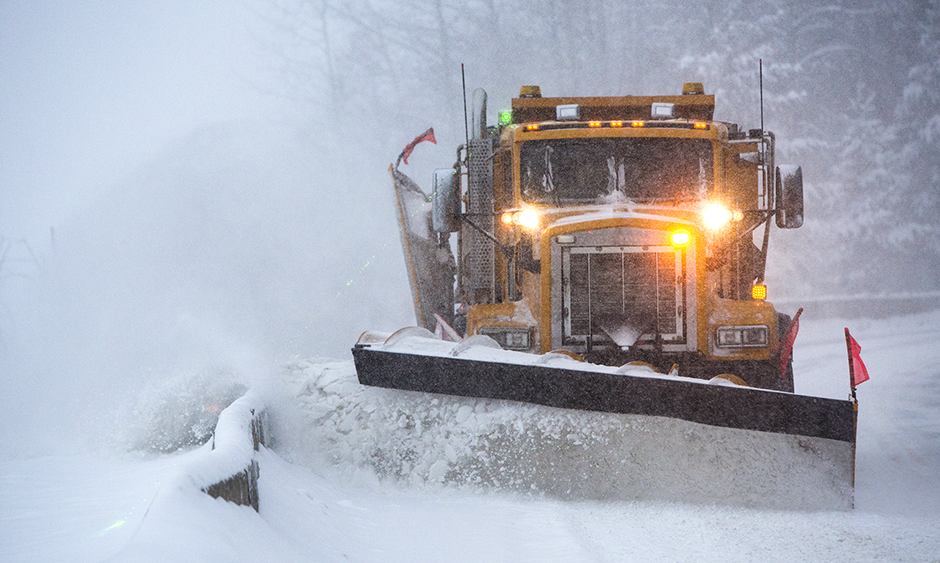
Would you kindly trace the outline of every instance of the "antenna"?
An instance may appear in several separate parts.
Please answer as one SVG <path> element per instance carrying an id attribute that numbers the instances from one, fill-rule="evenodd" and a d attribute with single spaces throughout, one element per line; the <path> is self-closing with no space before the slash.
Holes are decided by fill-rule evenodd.
<path id="1" fill-rule="evenodd" d="M 768 186 L 768 182 L 773 183 L 775 180 L 772 169 L 768 174 L 764 138 L 763 84 L 762 75 L 762 59 L 759 59 L 759 79 L 760 101 L 760 121 L 761 125 L 760 156 L 764 194 L 767 203 L 767 207 L 771 209 L 776 207 L 776 191 L 775 186 Z M 769 213 L 766 218 L 761 249 L 761 256 L 760 271 L 758 283 L 763 283 L 766 271 L 766 263 L 769 240 L 770 222 L 773 213 Z"/>
<path id="2" fill-rule="evenodd" d="M 465 133 L 466 145 L 468 151 L 469 149 L 469 140 L 468 117 L 466 87 L 464 64 L 461 62 L 461 76 L 462 80 L 463 100 L 464 109 L 465 125 Z"/>
<path id="3" fill-rule="evenodd" d="M 762 74 L 762 59 L 759 59 L 759 78 L 760 100 L 760 111 L 761 131 L 761 135 L 763 139 L 764 125 L 763 97 Z"/>
<path id="4" fill-rule="evenodd" d="M 760 149 L 760 153 L 761 167 L 763 171 L 763 185 L 768 202 L 773 202 L 773 206 L 776 206 L 776 202 L 773 199 L 772 191 L 768 186 L 768 172 L 767 167 L 764 137 L 764 119 L 763 96 L 762 60 L 763 59 L 759 59 L 759 80 L 760 102 L 760 128 L 761 132 Z"/>

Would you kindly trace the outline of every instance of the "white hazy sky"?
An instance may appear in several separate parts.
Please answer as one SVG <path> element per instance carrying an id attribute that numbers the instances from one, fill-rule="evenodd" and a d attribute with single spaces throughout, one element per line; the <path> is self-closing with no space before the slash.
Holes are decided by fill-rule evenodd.
<path id="1" fill-rule="evenodd" d="M 208 123 L 256 115 L 261 101 L 256 81 L 258 42 L 252 34 L 254 14 L 244 0 L 168 0 L 142 3 L 111 0 L 62 1 L 48 0 L 3 0 L 0 5 L 0 234 L 12 238 L 40 236 L 92 198 L 101 194 L 121 175 L 150 157 L 163 146 Z"/>

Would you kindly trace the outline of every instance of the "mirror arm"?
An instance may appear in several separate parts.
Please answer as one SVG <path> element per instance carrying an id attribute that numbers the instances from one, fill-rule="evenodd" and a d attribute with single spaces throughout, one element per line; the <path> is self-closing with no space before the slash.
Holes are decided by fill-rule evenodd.
<path id="1" fill-rule="evenodd" d="M 770 227 L 771 227 L 771 221 L 775 214 L 769 211 L 764 222 L 764 230 L 761 251 L 761 261 L 759 266 L 757 283 L 763 283 L 765 275 L 768 252 Z"/>
<path id="2" fill-rule="evenodd" d="M 499 241 L 493 234 L 488 232 L 474 223 L 474 222 L 470 220 L 467 214 L 461 214 L 460 219 L 482 234 L 489 239 L 495 244 L 501 248 L 504 246 Z"/>

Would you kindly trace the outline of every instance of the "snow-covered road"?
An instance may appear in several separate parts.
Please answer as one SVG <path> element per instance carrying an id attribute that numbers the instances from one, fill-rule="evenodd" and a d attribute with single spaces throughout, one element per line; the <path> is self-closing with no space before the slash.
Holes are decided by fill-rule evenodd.
<path id="1" fill-rule="evenodd" d="M 284 371 L 269 400 L 277 428 L 294 432 L 261 453 L 260 513 L 220 501 L 181 485 L 180 473 L 203 449 L 161 456 L 116 452 L 113 457 L 52 457 L 0 460 L 0 558 L 4 561 L 482 561 L 852 561 L 940 561 L 940 367 L 940 311 L 906 317 L 856 321 L 804 321 L 794 361 L 798 393 L 843 398 L 848 391 L 843 326 L 851 327 L 873 379 L 859 387 L 860 411 L 856 507 L 852 512 L 776 510 L 660 502 L 584 500 L 565 501 L 500 490 L 446 486 L 427 480 L 378 480 L 372 468 L 356 463 L 355 448 L 368 428 L 329 428 L 329 410 L 314 388 L 302 386 L 305 373 L 322 373 L 316 360 Z M 322 427 L 309 426 L 305 432 L 320 432 L 320 440 L 304 441 L 302 422 L 318 415 Z M 356 392 L 343 377 L 343 362 L 334 362 L 334 384 Z M 441 447 L 444 458 L 460 454 L 431 436 L 429 447 Z M 326 452 L 307 451 L 305 443 L 330 444 Z M 347 425 L 362 418 L 342 416 Z M 411 470 L 423 461 L 416 455 Z"/>

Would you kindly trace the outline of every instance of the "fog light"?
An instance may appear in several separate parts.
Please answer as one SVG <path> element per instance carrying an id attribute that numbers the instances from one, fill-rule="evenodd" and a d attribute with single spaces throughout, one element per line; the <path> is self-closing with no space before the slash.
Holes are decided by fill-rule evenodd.
<path id="1" fill-rule="evenodd" d="M 676 248 L 680 248 L 688 246 L 691 243 L 692 237 L 688 230 L 680 229 L 673 232 L 670 236 L 670 243 Z"/>
<path id="2" fill-rule="evenodd" d="M 769 328 L 765 325 L 751 325 L 747 326 L 737 326 L 719 327 L 717 330 L 717 346 L 722 347 L 766 347 L 768 343 Z"/>
<path id="3" fill-rule="evenodd" d="M 502 348 L 510 350 L 526 350 L 530 349 L 531 336 L 531 331 L 529 327 L 512 326 L 486 326 L 479 329 L 478 334 L 486 335 L 498 342 Z"/>

